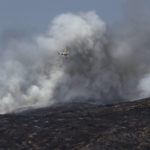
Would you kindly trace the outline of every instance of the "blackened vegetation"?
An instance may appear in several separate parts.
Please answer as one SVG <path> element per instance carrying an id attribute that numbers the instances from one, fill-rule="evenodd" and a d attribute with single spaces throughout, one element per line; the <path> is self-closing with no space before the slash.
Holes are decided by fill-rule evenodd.
<path id="1" fill-rule="evenodd" d="M 137 150 L 150 150 L 150 98 L 143 100 L 103 106 L 92 104 L 81 103 L 63 104 L 62 105 L 25 112 L 2 115 L 0 117 L 0 150 Z"/>

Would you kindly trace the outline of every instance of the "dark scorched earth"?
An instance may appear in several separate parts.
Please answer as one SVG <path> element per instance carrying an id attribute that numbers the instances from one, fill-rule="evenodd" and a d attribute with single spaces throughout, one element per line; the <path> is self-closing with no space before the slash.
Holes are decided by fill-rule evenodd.
<path id="1" fill-rule="evenodd" d="M 150 98 L 142 100 L 122 103 L 103 106 L 99 105 L 84 103 L 77 103 L 63 104 L 50 107 L 27 111 L 24 112 L 0 115 L 0 150 L 150 150 Z"/>

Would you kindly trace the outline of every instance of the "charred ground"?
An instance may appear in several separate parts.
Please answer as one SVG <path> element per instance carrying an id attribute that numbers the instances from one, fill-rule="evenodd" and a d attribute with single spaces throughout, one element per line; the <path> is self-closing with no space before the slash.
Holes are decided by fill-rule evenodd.
<path id="1" fill-rule="evenodd" d="M 142 100 L 122 103 L 103 106 L 93 104 L 81 103 L 76 103 L 64 104 L 56 106 L 18 113 L 0 115 L 0 150 L 137 150 L 150 150 L 150 98 Z"/>

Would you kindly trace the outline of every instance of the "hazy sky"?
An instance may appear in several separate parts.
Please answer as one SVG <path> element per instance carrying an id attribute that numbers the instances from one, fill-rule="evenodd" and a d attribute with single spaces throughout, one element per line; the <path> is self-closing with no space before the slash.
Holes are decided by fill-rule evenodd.
<path id="1" fill-rule="evenodd" d="M 61 13 L 69 12 L 73 12 L 86 11 L 92 10 L 96 11 L 101 18 L 107 23 L 111 23 L 119 19 L 122 14 L 123 7 L 123 3 L 127 0 L 0 0 L 0 31 L 6 30 L 9 29 L 32 29 L 37 31 L 41 31 L 47 28 L 48 25 L 55 16 Z"/>

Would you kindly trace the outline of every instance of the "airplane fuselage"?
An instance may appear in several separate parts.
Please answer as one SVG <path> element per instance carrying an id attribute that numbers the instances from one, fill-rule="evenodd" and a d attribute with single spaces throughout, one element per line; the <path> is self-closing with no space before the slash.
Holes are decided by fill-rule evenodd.
<path id="1" fill-rule="evenodd" d="M 60 55 L 66 56 L 69 55 L 69 52 L 65 51 L 63 52 L 59 52 L 59 56 Z"/>

